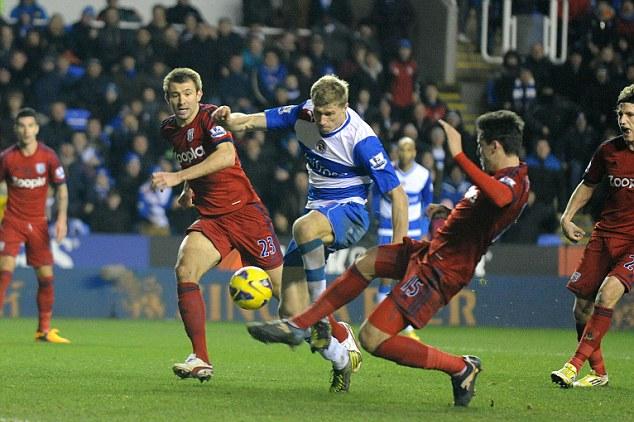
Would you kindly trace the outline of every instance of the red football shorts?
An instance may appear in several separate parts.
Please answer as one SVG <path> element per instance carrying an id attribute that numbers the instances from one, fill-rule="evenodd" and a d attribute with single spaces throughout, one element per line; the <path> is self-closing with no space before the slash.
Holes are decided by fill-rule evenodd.
<path id="1" fill-rule="evenodd" d="M 400 280 L 392 289 L 389 296 L 391 300 L 384 305 L 380 304 L 369 319 L 372 324 L 383 331 L 391 334 L 404 323 L 394 313 L 396 305 L 404 319 L 417 328 L 425 326 L 429 321 L 445 304 L 444 298 L 438 288 L 439 281 L 435 280 L 434 273 L 429 264 L 423 263 L 423 258 L 427 251 L 429 243 L 425 241 L 418 241 L 405 238 L 404 243 L 378 246 L 375 264 L 376 277 L 385 277 Z M 425 275 L 421 279 L 421 273 Z"/>
<path id="2" fill-rule="evenodd" d="M 53 256 L 50 247 L 50 239 L 48 231 L 48 225 L 46 221 L 38 223 L 30 223 L 26 221 L 5 218 L 0 226 L 0 255 L 16 257 L 19 252 L 20 246 L 24 242 L 26 251 L 27 264 L 33 267 L 39 267 L 53 264 Z"/>
<path id="3" fill-rule="evenodd" d="M 240 209 L 227 214 L 213 217 L 204 217 L 197 220 L 187 229 L 187 233 L 194 231 L 200 232 L 212 242 L 223 258 L 234 249 L 238 250 L 245 265 L 254 265 L 266 270 L 275 268 L 283 264 L 283 256 L 279 242 L 275 234 L 271 220 L 267 210 L 262 204 L 254 203 L 247 205 Z"/>
<path id="4" fill-rule="evenodd" d="M 602 283 L 607 276 L 613 276 L 619 279 L 628 293 L 631 289 L 634 279 L 634 242 L 630 240 L 595 236 L 593 235 L 586 247 L 577 269 L 571 276 L 566 287 L 579 297 L 590 300 L 594 299 Z"/>

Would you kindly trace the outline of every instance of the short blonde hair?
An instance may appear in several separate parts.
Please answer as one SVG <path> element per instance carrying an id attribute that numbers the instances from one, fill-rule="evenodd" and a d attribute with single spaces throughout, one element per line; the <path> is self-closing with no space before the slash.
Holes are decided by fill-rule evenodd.
<path id="1" fill-rule="evenodd" d="M 632 84 L 622 89 L 618 97 L 617 102 L 617 106 L 622 103 L 634 103 L 634 84 Z"/>
<path id="2" fill-rule="evenodd" d="M 197 91 L 202 91 L 202 81 L 199 73 L 194 70 L 190 68 L 175 68 L 168 73 L 165 77 L 163 81 L 163 86 L 164 94 L 167 95 L 170 83 L 181 83 L 185 82 L 189 80 L 193 81 Z"/>
<path id="3" fill-rule="evenodd" d="M 348 101 L 348 83 L 335 75 L 329 74 L 321 77 L 311 86 L 310 96 L 312 101 L 315 106 L 322 106 L 331 105 L 344 106 Z"/>

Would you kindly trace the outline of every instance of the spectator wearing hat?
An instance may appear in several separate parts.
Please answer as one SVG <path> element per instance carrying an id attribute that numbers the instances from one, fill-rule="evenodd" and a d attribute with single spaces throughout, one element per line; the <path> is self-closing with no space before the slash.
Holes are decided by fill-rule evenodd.
<path id="1" fill-rule="evenodd" d="M 418 99 L 418 73 L 417 64 L 412 58 L 412 45 L 409 39 L 401 39 L 399 43 L 398 57 L 389 63 L 388 72 L 388 98 L 391 102 L 394 117 L 400 121 L 405 121 L 411 113 L 413 105 Z"/>
<path id="2" fill-rule="evenodd" d="M 73 23 L 70 29 L 69 37 L 71 40 L 71 49 L 75 56 L 82 61 L 94 56 L 96 51 L 96 42 L 98 35 L 98 30 L 92 24 L 95 18 L 95 9 L 91 6 L 86 6 L 82 11 L 79 20 Z"/>
<path id="3" fill-rule="evenodd" d="M 198 22 L 202 22 L 203 20 L 202 16 L 198 10 L 198 9 L 190 5 L 190 0 L 178 0 L 174 6 L 167 8 L 166 13 L 166 18 L 168 23 L 173 24 L 183 24 L 186 16 L 191 14 L 195 16 Z"/>
<path id="4" fill-rule="evenodd" d="M 354 14 L 352 12 L 352 8 L 350 0 L 325 1 L 321 0 L 311 0 L 310 2 L 308 14 L 308 27 L 323 26 L 334 20 L 337 21 L 344 25 L 351 26 Z"/>
<path id="5" fill-rule="evenodd" d="M 36 0 L 20 0 L 18 5 L 13 8 L 10 13 L 10 18 L 18 20 L 24 14 L 28 15 L 32 20 L 36 19 L 40 19 L 45 20 L 49 18 L 45 10 L 42 6 L 38 4 Z"/>
<path id="6" fill-rule="evenodd" d="M 140 16 L 136 10 L 132 8 L 125 8 L 120 6 L 118 0 L 106 0 L 107 6 L 100 11 L 98 15 L 98 20 L 104 20 L 105 14 L 109 8 L 113 8 L 117 10 L 121 22 L 133 22 L 140 23 L 142 20 Z"/>

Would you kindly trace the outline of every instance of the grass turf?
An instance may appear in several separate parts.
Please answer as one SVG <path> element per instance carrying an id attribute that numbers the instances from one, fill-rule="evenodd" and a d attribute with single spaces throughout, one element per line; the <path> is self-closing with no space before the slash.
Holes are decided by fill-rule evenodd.
<path id="1" fill-rule="evenodd" d="M 37 344 L 32 340 L 36 322 L 31 319 L 0 319 L 0 421 L 155 421 L 198 420 L 221 421 L 319 421 L 482 420 L 634 420 L 634 412 L 630 403 L 634 390 L 631 376 L 633 363 L 632 332 L 610 332 L 604 340 L 604 350 L 611 379 L 609 387 L 590 390 L 563 390 L 550 383 L 549 373 L 563 364 L 575 347 L 575 330 L 547 330 L 431 327 L 418 331 L 423 341 L 454 353 L 479 355 L 483 362 L 483 372 L 478 380 L 477 393 L 469 408 L 453 409 L 449 378 L 442 373 L 402 367 L 365 354 L 363 368 L 353 378 L 350 393 L 337 395 L 329 393 L 329 364 L 317 355 L 311 355 L 306 345 L 293 351 L 282 345 L 264 345 L 251 340 L 241 323 L 210 323 L 207 327 L 209 347 L 216 373 L 209 383 L 178 379 L 170 372 L 172 363 L 182 361 L 189 352 L 189 343 L 179 321 L 55 320 L 62 333 L 74 342 L 70 345 Z"/>

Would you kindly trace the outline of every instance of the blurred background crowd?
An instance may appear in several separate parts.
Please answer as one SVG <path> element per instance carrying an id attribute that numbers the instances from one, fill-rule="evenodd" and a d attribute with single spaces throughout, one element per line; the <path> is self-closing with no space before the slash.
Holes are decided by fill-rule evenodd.
<path id="1" fill-rule="evenodd" d="M 56 150 L 67 172 L 70 200 L 69 212 L 74 232 L 135 232 L 154 235 L 181 234 L 196 216 L 194 211 L 177 208 L 175 200 L 181 189 L 153 192 L 148 182 L 151 171 L 175 169 L 170 147 L 159 135 L 160 122 L 169 115 L 162 91 L 162 79 L 172 67 L 192 67 L 201 74 L 204 86 L 203 102 L 230 105 L 234 111 L 253 112 L 281 105 L 296 104 L 308 98 L 311 84 L 323 74 L 335 73 L 350 82 L 350 105 L 373 127 L 390 155 L 396 159 L 396 143 L 403 135 L 415 139 L 418 162 L 433 172 L 434 199 L 453 205 L 471 185 L 448 154 L 444 132 L 436 122 L 444 118 L 461 132 L 467 154 L 476 161 L 475 134 L 465 126 L 460 110 L 451 109 L 441 98 L 442 85 L 419 76 L 421 63 L 414 60 L 410 32 L 413 25 L 410 0 L 374 0 L 369 16 L 354 20 L 349 0 L 311 1 L 304 28 L 299 28 L 292 9 L 283 7 L 284 2 L 273 0 L 242 0 L 243 23 L 225 17 L 211 23 L 187 0 L 154 5 L 145 22 L 131 2 L 105 1 L 101 10 L 88 5 L 74 21 L 60 14 L 49 15 L 42 1 L 22 0 L 0 20 L 0 147 L 5 148 L 15 142 L 12 127 L 14 116 L 21 107 L 32 106 L 42 114 L 40 140 Z M 532 190 L 529 206 L 518 223 L 501 241 L 533 243 L 558 233 L 558 217 L 599 142 L 619 133 L 613 110 L 617 94 L 626 85 L 634 83 L 634 0 L 571 0 L 567 59 L 564 65 L 552 65 L 539 42 L 531 46 L 529 54 L 507 51 L 502 65 L 487 81 L 481 111 L 504 108 L 516 111 L 527 122 L 523 158 L 529 165 Z M 235 134 L 242 165 L 270 211 L 279 235 L 289 234 L 293 220 L 302 214 L 307 191 L 307 177 L 300 147 L 293 132 Z M 481 0 L 460 0 L 459 4 L 459 42 L 479 44 L 465 29 L 469 20 L 480 14 Z M 548 7 L 548 0 L 513 1 L 514 13 L 538 13 Z M 501 13 L 501 1 L 490 2 L 491 34 Z M 600 201 L 594 201 L 586 213 L 596 215 Z"/>

